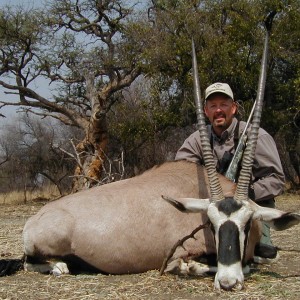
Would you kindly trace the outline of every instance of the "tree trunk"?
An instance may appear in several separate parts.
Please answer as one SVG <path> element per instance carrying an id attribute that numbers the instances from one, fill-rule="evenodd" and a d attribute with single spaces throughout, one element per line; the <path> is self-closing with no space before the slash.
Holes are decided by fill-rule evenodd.
<path id="1" fill-rule="evenodd" d="M 85 129 L 85 138 L 76 147 L 78 168 L 76 168 L 75 175 L 75 179 L 73 185 L 73 191 L 89 188 L 97 184 L 105 182 L 101 179 L 104 170 L 103 166 L 107 156 L 105 154 L 108 142 L 108 135 L 106 114 L 113 102 L 109 102 L 110 96 L 115 92 L 130 85 L 141 72 L 139 68 L 134 69 L 130 72 L 125 72 L 125 74 L 118 73 L 117 77 L 111 69 L 112 72 L 109 83 L 99 91 L 94 74 L 88 70 L 84 71 L 84 76 L 86 83 L 86 97 L 90 100 L 91 106 L 91 117 Z"/>
<path id="2" fill-rule="evenodd" d="M 100 111 L 91 116 L 91 121 L 85 137 L 76 147 L 78 158 L 78 165 L 75 170 L 75 175 L 73 183 L 73 191 L 77 191 L 82 189 L 86 189 L 98 184 L 101 182 L 101 178 L 107 143 L 108 143 L 108 138 L 106 116 L 104 112 Z"/>

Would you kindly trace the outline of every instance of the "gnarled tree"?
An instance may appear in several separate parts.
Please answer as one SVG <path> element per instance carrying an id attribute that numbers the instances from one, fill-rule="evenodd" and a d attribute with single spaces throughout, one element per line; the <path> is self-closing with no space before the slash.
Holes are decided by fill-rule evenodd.
<path id="1" fill-rule="evenodd" d="M 76 171 L 77 179 L 74 190 L 87 187 L 101 179 L 101 166 L 108 139 L 107 134 L 106 114 L 116 99 L 113 94 L 131 84 L 140 74 L 141 70 L 131 50 L 134 46 L 136 50 L 138 45 L 130 43 L 130 37 L 126 36 L 126 27 L 133 8 L 126 7 L 122 0 L 104 1 L 88 0 L 84 1 L 68 0 L 50 1 L 45 11 L 6 8 L 0 11 L 0 85 L 5 88 L 6 94 L 17 95 L 18 97 L 1 100 L 1 106 L 14 105 L 38 115 L 54 117 L 66 124 L 79 127 L 84 130 L 84 138 L 77 144 L 78 162 L 78 167 Z M 44 91 L 38 89 L 39 80 L 45 80 L 50 86 L 52 94 L 47 97 Z"/>

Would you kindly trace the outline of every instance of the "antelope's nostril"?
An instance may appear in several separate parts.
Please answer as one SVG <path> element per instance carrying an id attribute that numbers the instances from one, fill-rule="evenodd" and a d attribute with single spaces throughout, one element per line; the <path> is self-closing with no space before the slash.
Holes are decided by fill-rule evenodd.
<path id="1" fill-rule="evenodd" d="M 235 290 L 241 290 L 243 288 L 243 284 L 240 282 L 236 280 L 222 280 L 221 282 L 220 280 L 220 285 L 222 289 L 227 290 L 229 291 L 234 289 Z"/>
<path id="2" fill-rule="evenodd" d="M 220 282 L 220 287 L 221 285 L 222 289 L 227 290 L 232 290 L 234 287 L 236 282 L 233 283 L 227 280 L 224 280 Z"/>
<path id="3" fill-rule="evenodd" d="M 233 290 L 237 290 L 239 291 L 243 289 L 243 284 L 237 280 L 221 280 L 220 283 L 221 288 L 224 290 L 229 291 Z"/>

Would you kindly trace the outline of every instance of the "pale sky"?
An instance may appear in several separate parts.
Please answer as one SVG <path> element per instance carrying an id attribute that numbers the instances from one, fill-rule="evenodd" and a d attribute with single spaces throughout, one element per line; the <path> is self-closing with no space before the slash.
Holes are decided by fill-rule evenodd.
<path id="1" fill-rule="evenodd" d="M 11 5 L 23 5 L 28 6 L 26 5 L 32 6 L 39 5 L 37 4 L 42 4 L 42 1 L 38 0 L 0 0 L 0 6 Z"/>

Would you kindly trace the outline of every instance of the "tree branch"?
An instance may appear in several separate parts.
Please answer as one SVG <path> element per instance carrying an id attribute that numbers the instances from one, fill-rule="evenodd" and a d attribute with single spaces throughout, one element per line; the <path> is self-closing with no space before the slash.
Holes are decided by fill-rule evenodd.
<path id="1" fill-rule="evenodd" d="M 191 238 L 195 239 L 195 234 L 202 229 L 208 228 L 210 226 L 210 222 L 208 221 L 204 224 L 200 225 L 196 228 L 188 235 L 177 241 L 174 245 L 169 252 L 167 256 L 163 262 L 159 275 L 162 276 L 163 273 L 167 266 L 167 264 L 169 260 L 173 255 L 178 247 L 181 246 L 183 247 L 183 243 L 187 240 Z"/>

